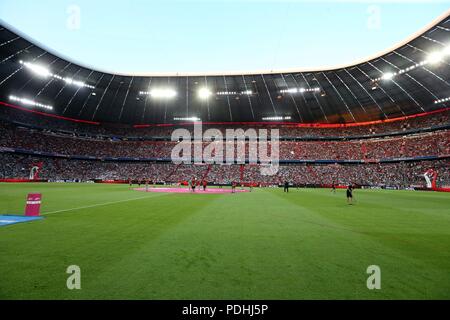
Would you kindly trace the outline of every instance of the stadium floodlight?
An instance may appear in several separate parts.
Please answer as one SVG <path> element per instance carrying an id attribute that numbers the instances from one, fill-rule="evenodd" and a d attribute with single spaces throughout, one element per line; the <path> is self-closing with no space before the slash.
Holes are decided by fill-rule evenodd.
<path id="1" fill-rule="evenodd" d="M 73 80 L 72 83 L 72 84 L 77 86 L 79 87 L 83 87 L 87 85 L 84 83 L 85 82 Z"/>
<path id="2" fill-rule="evenodd" d="M 64 81 L 68 84 L 71 85 L 75 85 L 79 87 L 82 87 L 87 86 L 84 82 L 80 81 L 74 80 L 71 78 L 65 78 L 58 76 L 55 75 L 54 77 L 58 79 L 60 79 Z"/>
<path id="3" fill-rule="evenodd" d="M 450 97 L 445 98 L 439 99 L 434 101 L 434 104 L 436 104 L 448 102 L 450 101 Z"/>
<path id="4" fill-rule="evenodd" d="M 252 95 L 252 90 L 247 90 L 243 91 L 219 91 L 215 93 L 220 96 L 229 95 L 237 95 L 235 96 L 244 95 Z"/>
<path id="5" fill-rule="evenodd" d="M 235 91 L 219 91 L 215 93 L 218 95 L 235 95 L 239 94 Z"/>
<path id="6" fill-rule="evenodd" d="M 299 87 L 301 88 L 289 88 L 280 90 L 281 93 L 297 93 L 314 92 L 319 92 L 320 90 L 320 88 L 319 87 L 307 88 Z"/>
<path id="7" fill-rule="evenodd" d="M 272 116 L 268 117 L 263 117 L 262 120 L 265 121 L 274 121 L 287 120 L 291 120 L 291 116 Z"/>
<path id="8" fill-rule="evenodd" d="M 201 121 L 201 119 L 197 117 L 174 117 L 173 119 L 176 121 Z"/>
<path id="9" fill-rule="evenodd" d="M 155 98 L 171 98 L 175 97 L 177 93 L 176 92 L 175 90 L 167 88 L 168 89 L 152 89 L 149 93 L 149 95 Z"/>
<path id="10" fill-rule="evenodd" d="M 39 76 L 43 77 L 47 77 L 52 76 L 52 74 L 49 69 L 41 65 L 31 63 L 27 62 L 20 61 L 20 63 L 30 70 L 35 73 Z"/>
<path id="11" fill-rule="evenodd" d="M 450 55 L 450 45 L 448 45 L 442 50 L 444 51 L 442 51 L 444 55 Z"/>
<path id="12" fill-rule="evenodd" d="M 73 85 L 80 87 L 84 87 L 92 89 L 95 89 L 95 87 L 91 85 L 89 85 L 84 82 L 75 80 L 69 77 L 63 77 L 59 75 L 51 73 L 51 71 L 45 67 L 41 65 L 28 62 L 25 62 L 21 60 L 18 62 L 23 65 L 28 69 L 40 76 L 45 78 L 52 77 L 56 79 L 61 80 L 66 82 L 66 84 Z"/>
<path id="13" fill-rule="evenodd" d="M 394 76 L 394 74 L 390 72 L 387 72 L 383 74 L 381 78 L 384 80 L 391 80 Z"/>
<path id="14" fill-rule="evenodd" d="M 429 54 L 426 61 L 431 64 L 436 64 L 442 61 L 444 57 L 444 52 L 433 52 Z"/>
<path id="15" fill-rule="evenodd" d="M 48 110 L 53 110 L 53 108 L 52 106 L 43 104 L 30 99 L 17 97 L 13 95 L 9 95 L 9 100 L 16 102 L 17 102 L 26 106 L 29 106 L 36 107 Z"/>
<path id="16" fill-rule="evenodd" d="M 422 67 L 428 64 L 433 65 L 443 61 L 444 57 L 450 55 L 450 45 L 448 45 L 441 51 L 435 51 L 429 54 L 425 60 L 419 62 L 409 66 L 409 67 L 402 69 L 401 69 L 394 73 L 386 73 L 381 76 L 381 77 L 373 79 L 373 81 L 385 80 L 389 80 L 393 78 L 394 76 L 401 75 L 405 73 L 409 72 L 419 67 Z"/>
<path id="17" fill-rule="evenodd" d="M 284 118 L 280 116 L 274 116 L 272 117 L 263 117 L 262 120 L 267 121 L 274 121 L 281 120 Z"/>
<path id="18" fill-rule="evenodd" d="M 211 92 L 208 88 L 201 88 L 198 92 L 200 98 L 205 99 L 210 98 L 208 97 L 212 94 Z"/>

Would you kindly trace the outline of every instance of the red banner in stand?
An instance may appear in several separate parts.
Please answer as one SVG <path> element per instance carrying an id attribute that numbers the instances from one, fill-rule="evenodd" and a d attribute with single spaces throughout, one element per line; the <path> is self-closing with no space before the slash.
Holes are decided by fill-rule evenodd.
<path id="1" fill-rule="evenodd" d="M 29 193 L 27 197 L 25 212 L 25 216 L 38 216 L 40 215 L 41 197 L 42 197 L 41 193 Z"/>

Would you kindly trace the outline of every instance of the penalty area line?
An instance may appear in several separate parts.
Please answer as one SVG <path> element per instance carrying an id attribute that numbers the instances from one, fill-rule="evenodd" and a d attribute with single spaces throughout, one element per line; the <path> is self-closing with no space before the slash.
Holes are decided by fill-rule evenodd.
<path id="1" fill-rule="evenodd" d="M 131 199 L 127 199 L 123 200 L 113 201 L 102 203 L 86 206 L 72 208 L 46 212 L 41 214 L 42 215 L 52 214 L 57 213 L 71 211 L 90 208 L 101 206 L 102 206 L 119 203 L 137 200 L 148 198 L 152 198 L 148 196 L 142 196 L 144 197 L 140 197 Z"/>

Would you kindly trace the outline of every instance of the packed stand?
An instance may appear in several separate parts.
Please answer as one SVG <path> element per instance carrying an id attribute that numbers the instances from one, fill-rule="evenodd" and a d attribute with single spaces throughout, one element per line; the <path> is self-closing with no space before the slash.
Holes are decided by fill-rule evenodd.
<path id="1" fill-rule="evenodd" d="M 31 167 L 39 163 L 42 168 L 38 177 L 53 181 L 68 180 L 72 181 L 107 180 L 131 180 L 150 181 L 154 183 L 180 183 L 195 178 L 200 181 L 204 179 L 211 184 L 230 184 L 234 182 L 262 185 L 275 185 L 282 184 L 286 181 L 294 185 L 311 185 L 350 184 L 380 186 L 392 186 L 407 187 L 412 185 L 424 186 L 425 182 L 423 175 L 428 169 L 432 168 L 438 172 L 438 186 L 450 186 L 450 160 L 365 164 L 348 164 L 344 165 L 336 164 L 305 164 L 281 165 L 276 175 L 268 176 L 261 174 L 261 165 L 178 165 L 170 163 L 122 162 L 87 160 L 73 160 L 58 158 L 29 156 L 7 153 L 0 153 L 0 160 L 3 164 L 0 170 L 0 178 L 28 179 Z"/>
<path id="2" fill-rule="evenodd" d="M 450 130 L 378 139 L 351 140 L 347 141 L 280 141 L 279 160 L 346 160 L 379 159 L 399 157 L 436 156 L 450 155 Z M 172 151 L 177 143 L 169 141 L 111 141 L 65 137 L 51 133 L 32 130 L 3 122 L 0 126 L 0 147 L 13 148 L 64 155 L 77 155 L 103 158 L 108 157 L 171 159 Z M 248 157 L 250 143 L 246 142 L 246 157 Z M 223 158 L 227 159 L 226 146 L 224 142 Z M 205 148 L 209 143 L 204 143 Z M 192 148 L 190 154 L 194 154 Z"/>
<path id="3" fill-rule="evenodd" d="M 349 127 L 344 126 L 336 128 L 326 128 L 317 126 L 313 127 L 303 125 L 298 127 L 296 124 L 284 125 L 254 125 L 250 123 L 244 125 L 230 124 L 219 124 L 203 125 L 204 131 L 210 128 L 215 128 L 220 130 L 224 135 L 227 128 L 241 128 L 245 130 L 248 128 L 263 129 L 272 129 L 279 129 L 280 136 L 287 137 L 330 137 L 359 136 L 392 133 L 444 125 L 450 125 L 450 110 L 447 110 L 429 115 L 402 120 L 382 123 Z M 87 134 L 93 137 L 107 136 L 114 137 L 170 137 L 174 129 L 180 127 L 188 129 L 192 135 L 193 129 L 192 125 L 182 125 L 164 126 L 152 125 L 141 127 L 135 127 L 131 125 L 123 124 L 89 124 L 65 120 L 36 114 L 5 107 L 0 107 L 0 119 L 11 122 L 12 121 L 54 131 L 69 131 L 74 135 Z"/>

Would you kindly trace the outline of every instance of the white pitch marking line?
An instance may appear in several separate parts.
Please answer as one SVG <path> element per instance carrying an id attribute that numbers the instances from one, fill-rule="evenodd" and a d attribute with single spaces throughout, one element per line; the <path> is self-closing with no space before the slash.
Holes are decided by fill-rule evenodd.
<path id="1" fill-rule="evenodd" d="M 107 202 L 98 204 L 80 207 L 59 210 L 42 213 L 42 215 L 44 215 L 56 213 L 69 211 L 83 209 L 89 208 L 106 205 L 124 202 L 142 199 L 146 198 L 150 198 L 152 197 L 145 196 L 143 197 L 135 198 L 116 201 Z"/>

